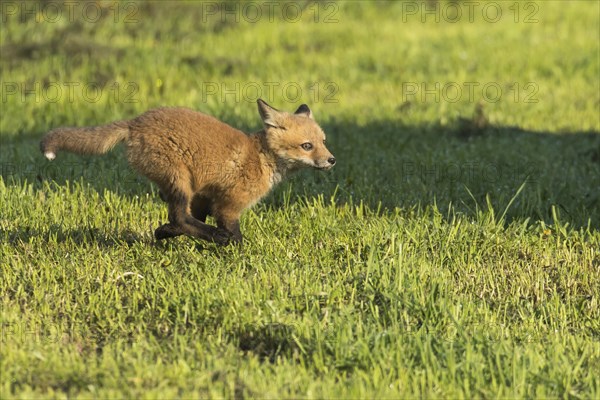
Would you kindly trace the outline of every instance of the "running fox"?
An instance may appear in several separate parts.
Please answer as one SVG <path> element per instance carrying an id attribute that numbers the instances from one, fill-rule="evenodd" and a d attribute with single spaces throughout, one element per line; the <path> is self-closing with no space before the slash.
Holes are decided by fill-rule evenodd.
<path id="1" fill-rule="evenodd" d="M 126 142 L 128 160 L 134 169 L 158 185 L 161 199 L 168 203 L 168 223 L 157 228 L 154 233 L 157 240 L 173 237 L 185 234 L 223 245 L 242 242 L 239 220 L 243 210 L 255 204 L 290 172 L 306 167 L 328 170 L 337 162 L 325 145 L 325 133 L 315 121 L 309 107 L 303 103 L 293 114 L 277 110 L 259 98 L 258 108 L 264 127 L 260 132 L 248 135 L 208 115 L 185 108 L 159 108 L 150 110 L 131 120 L 117 121 L 103 126 L 78 128 L 68 127 L 58 128 L 47 133 L 40 143 L 41 152 L 51 161 L 59 150 L 82 154 L 104 154 L 121 141 Z M 208 215 L 214 216 L 217 227 L 205 223 Z"/>

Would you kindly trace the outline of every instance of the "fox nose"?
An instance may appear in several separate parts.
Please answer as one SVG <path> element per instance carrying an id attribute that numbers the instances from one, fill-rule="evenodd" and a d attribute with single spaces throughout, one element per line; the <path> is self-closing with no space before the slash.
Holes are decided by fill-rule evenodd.
<path id="1" fill-rule="evenodd" d="M 336 161 L 335 157 L 331 157 L 327 160 L 329 164 L 334 165 L 335 165 Z"/>

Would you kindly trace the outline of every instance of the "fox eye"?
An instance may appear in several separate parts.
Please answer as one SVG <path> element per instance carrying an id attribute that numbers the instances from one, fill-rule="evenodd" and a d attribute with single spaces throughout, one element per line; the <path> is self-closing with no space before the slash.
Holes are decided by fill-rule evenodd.
<path id="1" fill-rule="evenodd" d="M 307 142 L 305 144 L 304 142 L 301 146 L 305 151 L 309 151 L 313 149 L 313 145 L 311 143 Z"/>

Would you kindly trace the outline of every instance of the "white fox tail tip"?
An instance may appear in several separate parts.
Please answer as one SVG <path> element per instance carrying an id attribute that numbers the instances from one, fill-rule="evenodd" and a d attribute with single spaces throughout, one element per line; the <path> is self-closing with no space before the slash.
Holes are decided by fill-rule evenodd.
<path id="1" fill-rule="evenodd" d="M 54 160 L 56 156 L 54 152 L 49 151 L 44 153 L 45 157 L 49 160 Z"/>

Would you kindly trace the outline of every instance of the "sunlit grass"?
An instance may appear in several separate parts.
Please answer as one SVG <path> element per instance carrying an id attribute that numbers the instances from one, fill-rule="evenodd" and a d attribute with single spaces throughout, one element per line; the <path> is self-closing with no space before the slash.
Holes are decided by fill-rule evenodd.
<path id="1" fill-rule="evenodd" d="M 205 20 L 200 3 L 172 6 L 155 3 L 139 5 L 136 23 L 101 21 L 3 23 L 0 27 L 2 102 L 0 204 L 1 307 L 0 388 L 1 398 L 61 397 L 144 398 L 228 397 L 293 398 L 504 397 L 598 397 L 600 357 L 600 276 L 600 134 L 598 82 L 598 6 L 591 3 L 538 2 L 537 23 L 524 24 L 507 17 L 495 25 L 487 22 L 426 23 L 405 14 L 399 3 L 346 2 L 337 4 L 336 23 L 315 22 L 308 13 L 299 22 L 222 23 L 218 14 Z M 245 248 L 223 248 L 184 237 L 156 244 L 151 233 L 168 215 L 153 186 L 129 169 L 122 148 L 99 158 L 61 154 L 52 164 L 39 155 L 38 142 L 45 130 L 62 125 L 93 125 L 130 117 L 156 105 L 181 105 L 207 112 L 249 132 L 259 128 L 256 105 L 243 88 L 255 83 L 274 106 L 289 111 L 306 101 L 328 134 L 328 145 L 339 162 L 331 172 L 304 171 L 286 182 L 242 218 Z M 497 83 L 506 93 L 498 102 L 486 101 L 480 90 L 453 103 L 443 96 L 407 95 L 406 89 L 466 82 Z M 52 83 L 65 90 L 69 82 L 101 87 L 98 101 L 91 102 L 79 88 L 50 102 Z M 277 88 L 269 99 L 268 87 L 300 86 L 302 95 L 294 99 Z M 526 102 L 528 82 L 536 85 L 535 102 Z"/>

